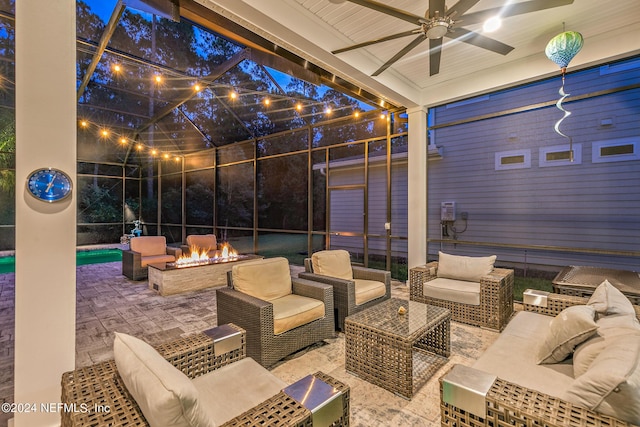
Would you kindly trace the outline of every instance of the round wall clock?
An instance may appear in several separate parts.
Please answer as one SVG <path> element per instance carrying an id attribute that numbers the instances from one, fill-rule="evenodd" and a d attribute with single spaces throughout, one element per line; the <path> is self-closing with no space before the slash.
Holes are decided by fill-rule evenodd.
<path id="1" fill-rule="evenodd" d="M 71 194 L 72 188 L 72 181 L 68 174 L 60 170 L 52 168 L 42 168 L 34 171 L 30 174 L 27 180 L 27 187 L 31 195 L 37 199 L 48 202 L 57 202 L 66 198 Z"/>

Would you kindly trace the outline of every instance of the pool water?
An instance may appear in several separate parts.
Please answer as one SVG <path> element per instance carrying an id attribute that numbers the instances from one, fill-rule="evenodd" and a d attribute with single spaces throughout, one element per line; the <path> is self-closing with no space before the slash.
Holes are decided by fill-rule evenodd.
<path id="1" fill-rule="evenodd" d="M 76 265 L 82 265 L 93 264 L 110 262 L 121 261 L 122 257 L 122 251 L 119 249 L 99 249 L 93 250 L 78 251 L 76 257 Z M 8 256 L 6 257 L 0 257 L 0 274 L 14 272 L 15 270 L 15 256 Z"/>

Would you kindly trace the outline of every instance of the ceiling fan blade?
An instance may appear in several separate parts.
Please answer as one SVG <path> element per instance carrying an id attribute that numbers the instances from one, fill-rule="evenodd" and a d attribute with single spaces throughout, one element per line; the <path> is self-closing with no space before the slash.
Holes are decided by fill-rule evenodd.
<path id="1" fill-rule="evenodd" d="M 511 4 L 503 8 L 494 8 L 468 14 L 463 16 L 459 16 L 460 23 L 463 25 L 469 25 L 481 23 L 494 16 L 499 15 L 503 18 L 524 14 L 541 10 L 553 8 L 572 4 L 575 0 L 532 0 L 526 2 Z"/>
<path id="2" fill-rule="evenodd" d="M 442 38 L 437 39 L 429 39 L 429 43 L 430 47 L 429 52 L 429 60 L 430 76 L 432 76 L 439 73 L 440 62 L 442 50 Z"/>
<path id="3" fill-rule="evenodd" d="M 456 28 L 454 32 L 446 34 L 445 36 L 456 40 L 462 42 L 469 44 L 504 55 L 505 55 L 512 51 L 514 47 L 505 44 L 501 42 L 463 28 Z"/>
<path id="4" fill-rule="evenodd" d="M 364 47 L 371 45 L 404 37 L 422 32 L 418 27 L 417 29 L 407 31 L 368 41 L 360 43 L 350 46 L 343 48 L 338 49 L 331 52 L 333 54 L 337 54 L 348 51 Z"/>
<path id="5" fill-rule="evenodd" d="M 380 74 L 405 55 L 425 40 L 426 40 L 425 34 L 421 34 L 416 38 L 404 48 L 395 55 L 377 70 L 371 76 L 376 76 Z"/>
<path id="6" fill-rule="evenodd" d="M 454 5 L 446 11 L 446 15 L 453 18 L 462 16 L 465 13 L 479 2 L 479 0 L 460 0 Z"/>
<path id="7" fill-rule="evenodd" d="M 360 5 L 379 12 L 383 13 L 414 24 L 419 25 L 424 21 L 423 17 L 416 15 L 410 13 L 372 0 L 346 0 L 352 3 Z"/>
<path id="8" fill-rule="evenodd" d="M 432 18 L 435 14 L 437 11 L 441 17 L 445 16 L 445 0 L 429 0 L 429 8 L 425 14 L 426 17 Z"/>

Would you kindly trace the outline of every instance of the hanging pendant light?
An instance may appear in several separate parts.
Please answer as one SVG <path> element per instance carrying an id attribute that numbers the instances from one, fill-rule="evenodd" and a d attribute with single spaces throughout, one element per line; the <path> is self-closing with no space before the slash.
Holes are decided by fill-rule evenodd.
<path id="1" fill-rule="evenodd" d="M 561 68 L 562 78 L 562 84 L 559 90 L 560 98 L 556 103 L 556 107 L 564 112 L 564 116 L 555 123 L 554 130 L 560 135 L 569 139 L 569 150 L 570 162 L 574 161 L 572 146 L 572 138 L 566 135 L 560 131 L 560 124 L 572 113 L 563 108 L 562 103 L 570 94 L 565 93 L 564 89 L 566 69 L 570 62 L 581 49 L 584 42 L 582 35 L 574 31 L 565 31 L 550 40 L 545 49 L 546 56 Z"/>

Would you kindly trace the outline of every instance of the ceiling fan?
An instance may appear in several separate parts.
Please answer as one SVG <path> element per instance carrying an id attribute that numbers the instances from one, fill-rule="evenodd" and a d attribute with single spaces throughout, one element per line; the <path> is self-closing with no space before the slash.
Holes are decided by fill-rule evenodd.
<path id="1" fill-rule="evenodd" d="M 447 10 L 444 0 L 429 0 L 429 8 L 423 17 L 371 0 L 345 0 L 348 1 L 419 26 L 414 29 L 357 44 L 332 51 L 333 55 L 371 45 L 417 34 L 416 38 L 403 48 L 371 75 L 376 76 L 380 74 L 425 40 L 429 39 L 430 77 L 439 73 L 443 37 L 449 38 L 504 55 L 512 51 L 513 47 L 499 41 L 458 26 L 481 23 L 495 16 L 503 18 L 571 4 L 575 0 L 532 0 L 466 14 L 467 11 L 477 4 L 481 0 L 460 0 Z M 335 3 L 340 3 L 344 0 L 330 0 Z"/>

